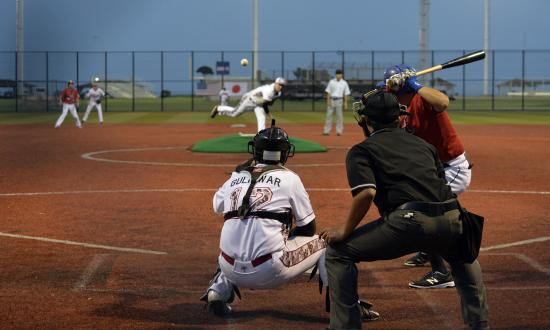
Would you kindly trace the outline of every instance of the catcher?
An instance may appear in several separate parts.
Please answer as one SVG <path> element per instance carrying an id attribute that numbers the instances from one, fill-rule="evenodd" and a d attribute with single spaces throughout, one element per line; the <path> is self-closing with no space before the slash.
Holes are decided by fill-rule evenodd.
<path id="1" fill-rule="evenodd" d="M 253 158 L 244 164 L 238 166 L 231 176 L 215 194 L 213 200 L 213 205 L 215 213 L 223 213 L 225 221 L 221 232 L 220 245 L 221 252 L 218 258 L 218 268 L 206 292 L 200 299 L 207 302 L 208 310 L 218 316 L 227 316 L 231 311 L 230 303 L 234 300 L 235 293 L 240 297 L 238 287 L 253 289 L 271 289 L 281 286 L 314 267 L 318 267 L 321 284 L 326 288 L 327 278 L 324 261 L 326 243 L 316 235 L 316 218 L 307 193 L 298 175 L 283 166 L 294 153 L 294 148 L 284 130 L 275 126 L 273 121 L 272 126 L 259 132 L 249 144 L 249 152 L 253 154 Z M 366 302 L 360 302 L 363 320 L 373 320 L 379 317 L 378 313 L 370 309 L 371 305 Z"/>

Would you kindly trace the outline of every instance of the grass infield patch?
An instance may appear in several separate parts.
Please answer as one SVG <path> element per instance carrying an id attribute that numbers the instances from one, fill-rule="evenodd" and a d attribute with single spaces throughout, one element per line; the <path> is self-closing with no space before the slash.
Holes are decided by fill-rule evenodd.
<path id="1" fill-rule="evenodd" d="M 197 142 L 191 149 L 193 152 L 214 153 L 248 153 L 248 142 L 254 138 L 250 136 L 242 136 L 238 134 L 234 134 Z M 295 145 L 295 153 L 305 153 L 326 152 L 327 148 L 322 146 L 316 142 L 298 138 L 290 138 L 290 142 Z"/>

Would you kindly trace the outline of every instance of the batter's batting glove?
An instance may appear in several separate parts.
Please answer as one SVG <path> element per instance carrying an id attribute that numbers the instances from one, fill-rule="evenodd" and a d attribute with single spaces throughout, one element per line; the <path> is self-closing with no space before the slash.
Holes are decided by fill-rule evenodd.
<path id="1" fill-rule="evenodd" d="M 405 84 L 403 88 L 403 92 L 408 93 L 416 93 L 424 86 L 417 81 L 417 77 L 416 76 L 412 76 L 408 78 L 407 78 L 405 82 Z"/>

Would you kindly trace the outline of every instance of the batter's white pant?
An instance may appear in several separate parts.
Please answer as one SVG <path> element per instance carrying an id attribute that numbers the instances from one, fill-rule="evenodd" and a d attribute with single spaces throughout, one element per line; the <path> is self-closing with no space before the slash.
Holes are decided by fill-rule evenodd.
<path id="1" fill-rule="evenodd" d="M 88 120 L 89 115 L 93 108 L 94 107 L 96 107 L 98 114 L 99 122 L 101 123 L 103 122 L 102 105 L 94 102 L 90 102 L 87 107 L 84 115 L 82 120 L 84 121 L 84 122 Z"/>
<path id="2" fill-rule="evenodd" d="M 293 237 L 287 241 L 284 249 L 273 253 L 271 259 L 255 267 L 248 261 L 242 261 L 236 260 L 232 266 L 221 254 L 218 259 L 221 271 L 221 273 L 214 281 L 208 289 L 216 291 L 225 302 L 231 297 L 233 290 L 232 283 L 240 288 L 259 289 L 272 289 L 287 283 L 296 277 L 302 274 L 316 264 L 318 264 L 319 275 L 325 286 L 327 286 L 327 275 L 325 265 L 325 243 L 316 235 L 310 237 L 300 236 Z"/>
<path id="3" fill-rule="evenodd" d="M 55 125 L 55 129 L 56 128 L 60 127 L 69 111 L 74 119 L 75 123 L 77 127 L 81 128 L 81 123 L 77 113 L 76 108 L 74 104 L 70 104 L 64 103 L 63 104 L 62 112 Z"/>
<path id="4" fill-rule="evenodd" d="M 343 99 L 333 99 L 330 106 L 327 106 L 326 116 L 324 128 L 323 133 L 325 134 L 329 134 L 332 128 L 333 113 L 336 113 L 336 134 L 343 134 Z"/>
<path id="5" fill-rule="evenodd" d="M 458 195 L 462 193 L 469 187 L 471 180 L 471 175 L 472 175 L 469 162 L 466 158 L 465 153 L 446 163 L 444 169 L 447 183 L 450 187 L 452 192 Z"/>
<path id="6" fill-rule="evenodd" d="M 244 112 L 253 110 L 256 116 L 257 122 L 258 132 L 266 128 L 265 124 L 266 118 L 266 114 L 263 108 L 259 106 L 248 96 L 244 96 L 241 100 L 237 107 L 233 107 L 225 105 L 218 105 L 217 109 L 219 115 L 223 115 L 231 117 L 235 117 L 240 115 Z"/>

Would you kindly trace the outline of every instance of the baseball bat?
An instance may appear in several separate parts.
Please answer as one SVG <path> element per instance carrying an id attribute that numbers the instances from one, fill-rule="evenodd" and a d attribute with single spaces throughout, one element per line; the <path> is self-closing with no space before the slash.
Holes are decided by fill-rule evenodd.
<path id="1" fill-rule="evenodd" d="M 416 76 L 420 76 L 423 75 L 448 68 L 467 64 L 473 62 L 481 60 L 485 58 L 485 51 L 476 51 L 456 58 L 441 64 L 416 72 Z"/>

